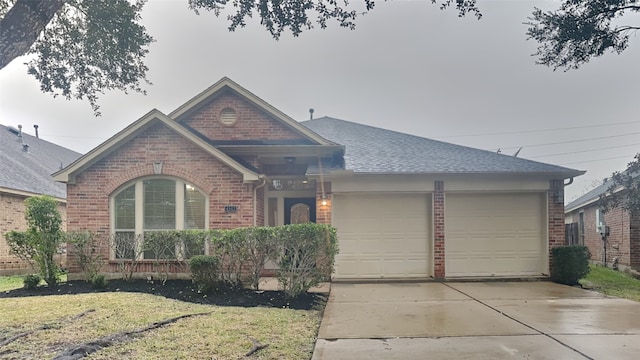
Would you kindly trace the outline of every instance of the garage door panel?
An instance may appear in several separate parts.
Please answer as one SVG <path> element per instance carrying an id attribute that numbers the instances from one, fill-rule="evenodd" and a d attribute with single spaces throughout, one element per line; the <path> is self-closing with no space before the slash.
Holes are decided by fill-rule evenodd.
<path id="1" fill-rule="evenodd" d="M 424 277 L 428 272 L 427 266 L 428 262 L 423 259 L 398 258 L 388 257 L 381 263 L 382 267 L 382 273 L 384 273 L 386 277 Z"/>
<path id="2" fill-rule="evenodd" d="M 336 258 L 336 278 L 386 278 L 425 277 L 430 276 L 431 263 L 430 246 L 430 203 L 426 194 L 335 194 L 333 202 L 333 223 L 337 230 L 340 251 Z"/>
<path id="3" fill-rule="evenodd" d="M 544 199 L 541 193 L 529 193 L 511 194 L 497 193 L 493 194 L 447 194 L 445 201 L 445 269 L 447 277 L 464 276 L 507 276 L 538 275 L 542 273 L 542 257 L 544 253 Z"/>

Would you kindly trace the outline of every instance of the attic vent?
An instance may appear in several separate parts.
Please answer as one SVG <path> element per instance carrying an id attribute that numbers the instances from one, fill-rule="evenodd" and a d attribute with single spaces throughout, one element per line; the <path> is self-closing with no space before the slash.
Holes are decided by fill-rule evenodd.
<path id="1" fill-rule="evenodd" d="M 20 134 L 19 133 L 19 130 L 11 126 L 8 126 L 8 131 L 16 135 Z"/>
<path id="2" fill-rule="evenodd" d="M 223 125 L 230 126 L 234 125 L 237 121 L 236 111 L 234 109 L 230 108 L 224 108 L 220 113 L 219 117 L 220 121 Z"/>

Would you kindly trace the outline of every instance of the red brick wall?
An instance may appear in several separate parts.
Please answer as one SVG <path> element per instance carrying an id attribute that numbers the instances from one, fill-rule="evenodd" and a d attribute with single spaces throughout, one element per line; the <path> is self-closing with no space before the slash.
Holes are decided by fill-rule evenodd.
<path id="1" fill-rule="evenodd" d="M 636 270 L 640 270 L 640 214 L 635 214 L 630 220 L 630 266 Z"/>
<path id="2" fill-rule="evenodd" d="M 265 191 L 265 187 L 269 185 L 265 182 L 264 186 L 256 185 L 260 187 L 258 187 L 256 193 L 256 226 L 265 226 L 265 219 L 264 215 L 265 211 L 265 197 L 264 199 Z"/>
<path id="3" fill-rule="evenodd" d="M 177 177 L 196 186 L 209 197 L 209 228 L 232 228 L 253 225 L 253 186 L 243 183 L 242 175 L 228 167 L 199 148 L 161 124 L 155 124 L 145 131 L 77 176 L 75 184 L 68 184 L 68 207 L 67 212 L 69 230 L 88 230 L 107 235 L 110 231 L 109 196 L 123 185 L 140 177 L 154 175 L 153 168 L 154 162 L 163 162 L 162 175 Z M 224 205 L 238 205 L 238 211 L 234 213 L 224 212 Z M 102 253 L 107 257 L 110 249 L 104 248 Z M 77 267 L 70 266 L 72 271 L 78 271 Z M 109 271 L 114 271 L 115 267 L 112 263 Z"/>
<path id="4" fill-rule="evenodd" d="M 8 275 L 29 273 L 33 271 L 28 263 L 11 254 L 7 243 L 4 234 L 10 231 L 27 231 L 27 224 L 24 216 L 25 212 L 24 201 L 26 197 L 13 194 L 4 193 L 0 193 L 0 275 Z M 64 203 L 58 204 L 58 210 L 61 214 L 63 222 L 62 225 L 63 230 L 66 229 L 66 208 Z M 66 259 L 63 255 L 59 260 L 64 264 Z"/>
<path id="5" fill-rule="evenodd" d="M 434 277 L 440 279 L 445 277 L 445 206 L 444 181 L 435 181 L 434 185 L 433 202 L 434 249 Z"/>
<path id="6" fill-rule="evenodd" d="M 565 237 L 565 233 L 564 196 L 564 184 L 562 179 L 550 181 L 550 189 L 548 192 L 548 240 L 550 265 L 551 263 L 551 250 L 556 247 L 564 245 Z"/>
<path id="7" fill-rule="evenodd" d="M 610 234 L 607 240 L 607 263 L 610 267 L 614 257 L 618 258 L 619 264 L 631 266 L 631 243 L 630 218 L 628 213 L 619 208 L 611 210 L 604 215 L 605 221 L 610 228 Z M 601 264 L 603 260 L 604 247 L 602 239 L 596 228 L 596 215 L 597 205 L 594 204 L 583 209 L 585 225 L 584 243 L 589 249 L 591 253 L 591 259 Z M 572 218 L 577 219 L 577 215 L 573 216 L 579 212 L 575 210 L 572 214 Z"/>
<path id="8" fill-rule="evenodd" d="M 221 95 L 202 107 L 195 113 L 183 121 L 212 140 L 230 140 L 299 139 L 304 137 L 282 124 L 280 121 L 275 119 L 261 111 L 239 96 L 230 91 Z M 233 126 L 223 125 L 219 120 L 220 112 L 226 108 L 231 108 L 235 110 L 238 121 Z"/>

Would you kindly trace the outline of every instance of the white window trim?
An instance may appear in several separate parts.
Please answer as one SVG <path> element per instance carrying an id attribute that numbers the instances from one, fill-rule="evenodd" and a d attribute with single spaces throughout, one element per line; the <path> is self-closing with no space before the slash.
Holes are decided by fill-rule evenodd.
<path id="1" fill-rule="evenodd" d="M 184 230 L 184 188 L 187 184 L 194 187 L 205 199 L 205 230 L 209 230 L 209 205 L 210 203 L 208 195 L 194 185 L 176 177 L 158 176 L 139 178 L 128 182 L 120 187 L 109 197 L 110 211 L 110 221 L 111 237 L 113 240 L 116 232 L 115 225 L 115 197 L 122 191 L 134 184 L 135 184 L 135 237 L 141 240 L 144 233 L 144 180 L 164 179 L 173 180 L 176 187 L 176 225 L 174 230 Z M 144 255 L 140 248 L 142 245 L 139 241 L 137 244 L 138 248 L 135 252 L 139 255 L 136 260 L 151 260 L 149 259 L 144 259 Z M 110 260 L 117 260 L 113 248 L 110 243 L 109 256 Z M 181 248 L 176 250 L 176 255 L 180 261 L 184 253 L 183 245 Z M 205 241 L 205 254 L 209 254 L 209 245 Z"/>

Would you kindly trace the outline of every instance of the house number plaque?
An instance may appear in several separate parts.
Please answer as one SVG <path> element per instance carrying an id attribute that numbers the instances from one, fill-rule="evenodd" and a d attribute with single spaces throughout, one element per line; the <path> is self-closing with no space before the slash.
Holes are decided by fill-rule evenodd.
<path id="1" fill-rule="evenodd" d="M 224 211 L 234 213 L 238 211 L 238 206 L 234 205 L 228 205 L 224 207 Z"/>

